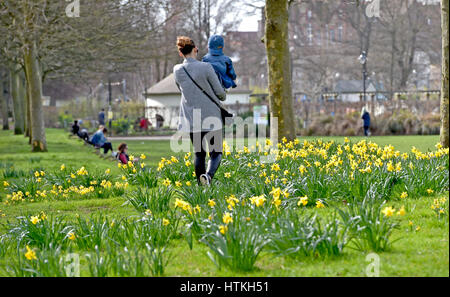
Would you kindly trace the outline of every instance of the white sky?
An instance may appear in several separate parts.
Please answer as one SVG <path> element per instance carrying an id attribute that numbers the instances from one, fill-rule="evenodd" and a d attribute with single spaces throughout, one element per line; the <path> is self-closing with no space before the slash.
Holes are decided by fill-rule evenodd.
<path id="1" fill-rule="evenodd" d="M 244 4 L 245 2 L 244 0 L 242 4 L 241 3 L 240 8 L 239 17 L 242 21 L 239 27 L 238 28 L 239 31 L 258 31 L 258 22 L 261 18 L 261 10 L 252 8 Z"/>
<path id="2" fill-rule="evenodd" d="M 242 22 L 240 25 L 238 30 L 241 31 L 257 31 L 258 29 L 258 21 L 260 20 L 260 16 L 258 15 L 248 16 L 244 14 L 243 16 L 242 14 Z"/>

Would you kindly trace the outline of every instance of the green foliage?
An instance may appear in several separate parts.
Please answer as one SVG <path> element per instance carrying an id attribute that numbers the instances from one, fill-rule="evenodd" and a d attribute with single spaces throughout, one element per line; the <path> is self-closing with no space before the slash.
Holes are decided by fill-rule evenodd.
<path id="1" fill-rule="evenodd" d="M 332 219 L 328 222 L 321 223 L 316 215 L 306 215 L 293 211 L 286 210 L 278 217 L 270 232 L 270 242 L 269 247 L 276 255 L 293 257 L 294 258 L 317 257 L 337 256 L 341 254 L 348 241 L 347 228 L 341 224 L 338 220 Z"/>
<path id="2" fill-rule="evenodd" d="M 385 203 L 379 200 L 374 195 L 368 196 L 361 202 L 354 202 L 349 204 L 345 210 L 338 210 L 345 226 L 349 229 L 352 239 L 351 241 L 358 250 L 367 251 L 371 250 L 377 252 L 385 251 L 391 248 L 393 242 L 390 238 L 395 227 L 398 227 L 398 223 L 392 221 L 384 216 L 382 212 Z"/>

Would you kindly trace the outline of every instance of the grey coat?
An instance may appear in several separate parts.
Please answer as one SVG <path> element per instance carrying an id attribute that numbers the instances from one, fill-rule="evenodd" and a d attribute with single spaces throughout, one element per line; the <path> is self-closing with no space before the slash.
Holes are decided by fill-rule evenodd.
<path id="1" fill-rule="evenodd" d="M 186 58 L 183 64 L 179 64 L 174 67 L 174 72 L 175 80 L 182 94 L 181 99 L 179 119 L 179 130 L 183 132 L 195 132 L 217 130 L 222 128 L 215 123 L 221 123 L 221 113 L 219 107 L 212 102 L 191 80 L 182 68 L 184 66 L 194 80 L 214 99 L 219 103 L 226 99 L 226 92 L 221 85 L 217 76 L 212 66 L 208 63 L 201 62 L 192 58 Z M 211 127 L 211 121 L 215 122 Z"/>

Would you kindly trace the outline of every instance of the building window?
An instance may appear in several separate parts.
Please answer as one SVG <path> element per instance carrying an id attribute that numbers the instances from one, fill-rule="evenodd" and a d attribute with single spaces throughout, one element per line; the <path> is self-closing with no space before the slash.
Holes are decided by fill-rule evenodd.
<path id="1" fill-rule="evenodd" d="M 317 43 L 319 46 L 322 45 L 322 37 L 321 32 L 319 29 L 317 32 Z"/>
<path id="2" fill-rule="evenodd" d="M 337 38 L 339 42 L 342 42 L 343 38 L 343 26 L 341 23 L 338 27 L 338 36 Z"/>
<path id="3" fill-rule="evenodd" d="M 335 33 L 333 29 L 331 29 L 330 32 L 330 38 L 332 42 L 333 42 L 337 41 L 335 39 Z"/>
<path id="4" fill-rule="evenodd" d="M 313 11 L 309 10 L 308 9 L 307 14 L 308 19 L 312 18 L 312 12 Z"/>

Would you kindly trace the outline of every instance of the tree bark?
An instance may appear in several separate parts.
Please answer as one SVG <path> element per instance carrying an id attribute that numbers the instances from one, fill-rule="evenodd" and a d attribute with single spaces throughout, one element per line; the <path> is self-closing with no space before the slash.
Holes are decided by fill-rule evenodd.
<path id="1" fill-rule="evenodd" d="M 269 79 L 269 91 L 270 113 L 271 117 L 278 119 L 278 127 L 271 125 L 271 136 L 277 135 L 280 141 L 284 136 L 289 140 L 294 140 L 296 136 L 295 127 L 291 82 L 291 66 L 288 39 L 288 0 L 266 0 L 266 24 L 265 43 L 267 52 Z"/>
<path id="2" fill-rule="evenodd" d="M 443 147 L 449 147 L 449 0 L 441 0 L 441 11 L 442 33 L 442 71 L 441 94 L 441 126 L 440 141 Z"/>
<path id="3" fill-rule="evenodd" d="M 27 82 L 26 85 L 26 111 L 27 119 L 26 124 L 27 122 L 25 137 L 28 137 L 29 139 L 29 143 L 31 146 L 32 137 L 32 133 L 31 114 L 31 99 L 30 94 L 31 92 L 29 88 L 29 84 Z"/>
<path id="4" fill-rule="evenodd" d="M 8 97 L 6 96 L 4 96 L 4 88 L 3 73 L 0 72 L 0 106 L 2 113 L 2 118 L 3 130 L 9 130 L 8 111 Z"/>
<path id="5" fill-rule="evenodd" d="M 10 91 L 12 99 L 13 104 L 14 126 L 14 135 L 20 135 L 24 134 L 25 124 L 25 108 L 24 110 L 25 101 L 23 90 L 23 86 L 20 75 L 20 66 L 14 65 L 10 70 Z"/>
<path id="6" fill-rule="evenodd" d="M 33 152 L 43 152 L 47 151 L 45 128 L 43 115 L 42 98 L 42 78 L 38 63 L 35 43 L 24 49 L 24 59 L 27 77 L 28 88 L 31 106 L 31 125 L 32 139 L 31 143 Z"/>

